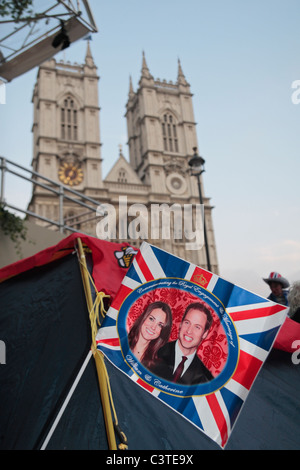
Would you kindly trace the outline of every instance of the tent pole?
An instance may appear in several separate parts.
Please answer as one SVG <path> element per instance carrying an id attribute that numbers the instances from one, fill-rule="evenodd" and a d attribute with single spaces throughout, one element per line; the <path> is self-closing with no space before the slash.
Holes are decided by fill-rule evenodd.
<path id="1" fill-rule="evenodd" d="M 84 372 L 92 355 L 92 351 L 90 350 L 86 357 L 86 358 L 71 388 L 68 393 L 68 394 L 51 427 L 40 449 L 41 450 L 45 450 L 58 424 L 71 398 Z"/>
<path id="2" fill-rule="evenodd" d="M 92 349 L 96 365 L 99 384 L 101 398 L 103 409 L 105 423 L 109 447 L 110 450 L 117 450 L 116 438 L 115 437 L 114 426 L 112 418 L 110 401 L 107 386 L 104 360 L 101 352 L 95 348 L 93 343 L 92 348 Z M 86 260 L 81 240 L 79 237 L 77 241 L 80 260 L 80 268 L 82 276 L 86 298 L 88 308 L 89 312 L 92 312 L 94 308 L 87 268 Z M 96 338 L 92 338 L 94 344 Z"/>

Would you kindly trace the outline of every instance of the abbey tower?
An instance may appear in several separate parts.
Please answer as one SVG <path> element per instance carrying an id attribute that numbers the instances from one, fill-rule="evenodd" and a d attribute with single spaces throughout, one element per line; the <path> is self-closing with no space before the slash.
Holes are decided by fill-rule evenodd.
<path id="1" fill-rule="evenodd" d="M 51 59 L 40 66 L 33 94 L 34 117 L 33 128 L 33 170 L 63 185 L 61 192 L 66 188 L 73 189 L 103 204 L 109 204 L 116 208 L 117 228 L 112 241 L 127 241 L 137 247 L 142 242 L 123 226 L 120 217 L 120 200 L 126 201 L 128 207 L 141 205 L 147 208 L 146 220 L 143 229 L 147 241 L 200 266 L 207 267 L 205 249 L 195 250 L 187 249 L 189 241 L 185 237 L 183 225 L 180 236 L 174 232 L 175 216 L 170 212 L 170 236 L 162 237 L 161 226 L 164 222 L 162 214 L 156 221 L 157 226 L 153 229 L 154 218 L 150 216 L 152 208 L 164 205 L 168 208 L 194 206 L 200 203 L 196 177 L 191 174 L 188 162 L 193 155 L 193 148 L 198 146 L 191 90 L 178 60 L 177 81 L 155 80 L 150 72 L 143 52 L 140 80 L 135 91 L 130 78 L 126 114 L 128 137 L 129 161 L 125 158 L 121 149 L 117 160 L 106 177 L 102 177 L 102 165 L 100 131 L 100 112 L 98 92 L 99 77 L 88 42 L 84 65 L 59 62 Z M 51 194 L 40 187 L 33 191 L 29 209 L 51 220 L 63 217 L 66 225 L 96 237 L 97 213 L 86 215 L 87 211 L 69 202 L 64 203 L 63 214 L 59 214 L 59 196 L 56 191 Z M 205 195 L 202 180 L 200 180 L 204 201 L 207 236 L 212 272 L 219 273 L 210 201 Z M 125 223 L 130 222 L 130 216 Z"/>

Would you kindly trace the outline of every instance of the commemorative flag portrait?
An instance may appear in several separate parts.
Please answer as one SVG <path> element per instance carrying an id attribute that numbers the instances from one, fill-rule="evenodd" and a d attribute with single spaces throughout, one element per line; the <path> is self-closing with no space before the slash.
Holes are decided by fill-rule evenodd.
<path id="1" fill-rule="evenodd" d="M 287 308 L 241 288 L 206 270 L 147 243 L 143 242 L 128 270 L 96 336 L 97 347 L 111 363 L 137 384 L 183 417 L 217 443 L 221 448 L 225 447 L 243 405 L 254 381 L 268 355 L 287 313 Z"/>

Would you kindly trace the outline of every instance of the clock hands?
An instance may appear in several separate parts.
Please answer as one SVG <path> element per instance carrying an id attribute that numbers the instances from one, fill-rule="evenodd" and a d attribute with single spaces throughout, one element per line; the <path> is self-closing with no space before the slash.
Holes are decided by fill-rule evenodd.
<path id="1" fill-rule="evenodd" d="M 59 178 L 64 184 L 71 185 L 71 186 L 79 184 L 82 180 L 83 178 L 83 174 L 81 169 L 71 164 L 64 163 L 61 167 L 59 171 Z"/>

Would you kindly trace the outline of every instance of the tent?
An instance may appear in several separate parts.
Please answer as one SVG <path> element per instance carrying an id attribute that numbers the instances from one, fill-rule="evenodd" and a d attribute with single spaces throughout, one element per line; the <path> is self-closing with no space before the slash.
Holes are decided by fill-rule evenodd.
<path id="1" fill-rule="evenodd" d="M 111 408 L 111 401 L 105 405 L 99 381 L 99 372 L 91 355 L 92 332 L 87 290 L 91 291 L 93 303 L 100 292 L 99 310 L 104 309 L 114 297 L 134 255 L 134 250 L 126 243 L 120 244 L 103 241 L 80 234 L 73 234 L 56 245 L 0 270 L 0 339 L 6 347 L 5 362 L 0 365 L 0 448 L 4 450 L 30 449 L 111 450 L 107 427 L 107 407 Z M 225 449 L 300 449 L 300 424 L 298 415 L 300 402 L 300 362 L 295 341 L 300 339 L 300 325 L 287 317 L 278 335 L 273 348 L 256 379 Z M 187 421 L 132 382 L 108 361 L 104 360 L 111 391 L 117 422 L 115 436 L 119 450 L 125 442 L 128 451 L 149 450 L 173 451 L 186 450 L 218 450 L 218 445 Z M 82 252 L 78 247 L 85 251 L 85 272 L 81 265 Z"/>

